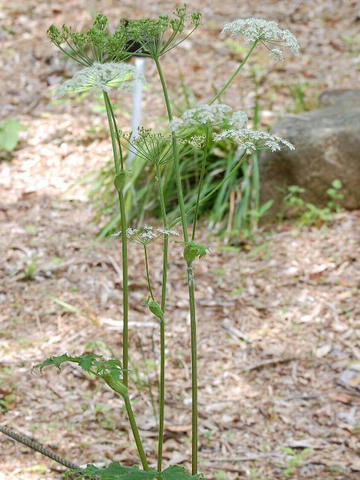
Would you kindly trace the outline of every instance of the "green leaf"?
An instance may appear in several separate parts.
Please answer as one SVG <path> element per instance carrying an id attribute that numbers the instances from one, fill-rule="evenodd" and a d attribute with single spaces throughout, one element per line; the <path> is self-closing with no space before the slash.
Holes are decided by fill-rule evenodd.
<path id="1" fill-rule="evenodd" d="M 72 470 L 67 472 L 68 479 L 71 475 L 75 475 L 79 474 L 79 478 L 83 479 L 92 480 L 152 480 L 157 478 L 161 478 L 161 480 L 200 480 L 203 478 L 200 474 L 196 475 L 190 475 L 186 473 L 184 468 L 179 466 L 171 466 L 166 469 L 160 474 L 155 470 L 151 469 L 147 471 L 141 470 L 136 466 L 128 467 L 130 466 L 123 466 L 118 462 L 113 462 L 107 467 L 103 468 L 99 468 L 93 465 L 87 465 L 86 469 Z"/>
<path id="2" fill-rule="evenodd" d="M 114 184 L 116 189 L 119 193 L 121 193 L 126 183 L 126 173 L 125 171 L 121 171 L 115 176 L 114 180 Z"/>
<path id="3" fill-rule="evenodd" d="M 97 358 L 102 358 L 95 354 L 93 353 L 89 353 L 91 354 L 84 354 L 76 359 L 76 363 L 78 363 L 81 368 L 87 372 L 91 372 L 91 368 L 95 365 L 97 364 Z M 75 359 L 71 360 L 75 362 Z"/>
<path id="4" fill-rule="evenodd" d="M 331 185 L 337 190 L 342 188 L 342 183 L 339 179 L 335 179 L 332 183 Z"/>
<path id="5" fill-rule="evenodd" d="M 119 383 L 122 370 L 120 361 L 116 359 L 112 359 L 106 360 L 100 355 L 92 353 L 86 353 L 77 357 L 73 357 L 66 354 L 59 356 L 53 356 L 47 359 L 43 362 L 33 367 L 41 370 L 45 367 L 50 366 L 55 366 L 60 369 L 60 366 L 65 362 L 70 362 L 78 364 L 83 370 L 96 376 L 104 379 L 108 383 Z"/>
<path id="6" fill-rule="evenodd" d="M 0 149 L 10 152 L 14 150 L 18 142 L 19 133 L 24 127 L 19 121 L 13 118 L 9 118 L 4 120 L 0 122 Z"/>
<path id="7" fill-rule="evenodd" d="M 203 478 L 201 474 L 193 475 L 188 474 L 186 473 L 184 468 L 176 465 L 169 467 L 162 472 L 161 476 L 162 480 L 195 480 Z"/>
<path id="8" fill-rule="evenodd" d="M 64 354 L 60 356 L 54 356 L 50 357 L 41 363 L 34 366 L 36 367 L 33 368 L 39 368 L 41 371 L 44 367 L 51 366 L 56 366 L 59 370 L 61 365 L 61 364 L 65 362 L 71 361 L 72 357 L 71 357 L 66 354 Z"/>
<path id="9" fill-rule="evenodd" d="M 94 479 L 99 480 L 152 480 L 158 476 L 158 472 L 152 469 L 148 471 L 141 470 L 136 466 L 129 467 L 120 465 L 118 462 L 113 462 L 107 467 L 103 468 L 99 468 L 93 465 L 87 465 L 86 469 L 74 470 L 67 472 L 68 477 L 73 474 L 77 474 L 81 475 L 79 478 L 90 480 Z"/>
<path id="10" fill-rule="evenodd" d="M 296 451 L 294 450 L 290 447 L 283 446 L 282 448 L 281 446 L 281 450 L 285 453 L 292 456 L 296 455 Z"/>
<path id="11" fill-rule="evenodd" d="M 197 257 L 201 258 L 206 255 L 206 254 L 209 249 L 209 247 L 198 244 L 193 241 L 189 241 L 185 243 L 184 253 L 184 257 L 189 266 L 190 266 L 195 259 Z"/>
<path id="12" fill-rule="evenodd" d="M 164 313 L 157 301 L 152 300 L 147 302 L 146 303 L 150 310 L 153 314 L 155 316 L 159 319 L 162 320 L 164 319 Z"/>

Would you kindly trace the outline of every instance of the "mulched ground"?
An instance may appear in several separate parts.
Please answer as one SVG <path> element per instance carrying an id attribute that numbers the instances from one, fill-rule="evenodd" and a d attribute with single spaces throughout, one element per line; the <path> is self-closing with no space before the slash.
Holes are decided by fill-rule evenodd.
<path id="1" fill-rule="evenodd" d="M 121 286 L 119 241 L 115 238 L 103 243 L 94 242 L 98 227 L 91 222 L 93 211 L 85 187 L 67 191 L 74 181 L 99 166 L 111 155 L 101 116 L 92 112 L 98 101 L 88 98 L 81 103 L 52 104 L 48 88 L 70 73 L 69 67 L 48 44 L 44 32 L 50 23 L 76 22 L 78 27 L 87 25 L 90 9 L 128 17 L 162 13 L 165 2 L 153 2 L 145 8 L 138 2 L 87 1 L 88 11 L 82 2 L 29 2 L 4 3 L 0 16 L 0 37 L 4 47 L 0 61 L 4 117 L 15 116 L 27 126 L 12 160 L 0 163 L 1 213 L 0 262 L 0 400 L 5 411 L 0 415 L 0 422 L 29 434 L 78 463 L 117 460 L 131 465 L 137 456 L 120 400 L 105 388 L 68 366 L 61 372 L 31 373 L 32 366 L 50 355 L 94 350 L 105 355 L 121 353 Z M 337 214 L 332 225 L 302 229 L 286 224 L 260 232 L 255 241 L 235 248 L 226 247 L 202 227 L 203 241 L 211 245 L 212 254 L 196 264 L 199 347 L 200 465 L 208 479 L 266 479 L 285 478 L 292 461 L 298 464 L 288 478 L 347 479 L 360 478 L 359 405 L 359 377 L 344 383 L 344 369 L 360 361 L 359 304 L 359 212 Z M 257 58 L 269 76 L 262 88 L 264 125 L 294 106 L 289 86 L 296 83 L 303 85 L 309 105 L 322 88 L 355 87 L 359 70 L 359 23 L 355 22 L 360 5 L 350 1 L 233 2 L 229 1 L 190 2 L 193 9 L 200 6 L 205 18 L 204 27 L 183 50 L 183 64 L 171 55 L 165 62 L 171 88 L 176 92 L 182 72 L 201 99 L 211 94 L 211 83 L 219 84 L 238 60 L 217 36 L 223 23 L 237 17 L 253 15 L 274 19 L 297 34 L 303 47 L 303 57 L 274 67 L 261 56 Z M 180 246 L 174 241 L 171 252 L 167 334 L 167 373 L 165 462 L 190 465 L 190 408 L 189 331 L 185 277 Z M 130 251 L 132 378 L 132 396 L 142 436 L 151 460 L 155 460 L 156 426 L 150 398 L 157 395 L 158 326 L 142 305 L 146 292 L 142 251 L 133 244 Z M 60 469 L 52 462 L 0 436 L 0 480 L 60 479 Z M 237 107 L 249 108 L 254 100 L 248 71 L 226 99 Z M 157 86 L 152 83 L 152 66 L 147 67 L 151 87 L 144 103 L 146 119 L 163 107 Z M 155 290 L 160 291 L 160 245 L 154 244 L 150 252 Z M 131 100 L 118 97 L 125 109 Z M 298 456 L 294 459 L 284 447 L 291 448 Z M 175 2 L 167 2 L 166 12 Z"/>

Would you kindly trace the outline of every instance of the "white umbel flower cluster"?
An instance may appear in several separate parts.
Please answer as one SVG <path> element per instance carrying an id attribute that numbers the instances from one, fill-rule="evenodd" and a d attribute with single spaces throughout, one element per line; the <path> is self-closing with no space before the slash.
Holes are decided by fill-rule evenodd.
<path id="1" fill-rule="evenodd" d="M 225 139 L 233 141 L 243 148 L 247 154 L 251 154 L 259 150 L 269 150 L 273 152 L 279 151 L 282 147 L 286 147 L 291 150 L 295 149 L 294 145 L 287 141 L 275 135 L 262 131 L 242 129 L 238 130 L 234 129 L 223 130 L 221 133 L 215 135 L 214 138 L 217 142 Z"/>
<path id="2" fill-rule="evenodd" d="M 248 118 L 247 114 L 243 111 L 239 111 L 233 113 L 229 121 L 229 125 L 234 129 L 242 129 L 246 128 L 248 122 Z"/>
<path id="3" fill-rule="evenodd" d="M 70 93 L 81 93 L 93 90 L 106 92 L 111 88 L 118 88 L 129 93 L 133 90 L 135 78 L 139 78 L 133 66 L 124 62 L 117 63 L 113 62 L 107 63 L 96 63 L 77 72 L 76 72 L 72 78 L 64 82 L 61 86 L 56 89 L 55 94 L 58 98 Z M 140 80 L 145 81 L 142 77 Z"/>
<path id="4" fill-rule="evenodd" d="M 255 18 L 249 18 L 247 19 L 239 19 L 224 25 L 222 32 L 222 34 L 229 32 L 234 36 L 241 35 L 245 36 L 250 43 L 256 42 L 257 41 L 262 43 L 267 47 L 274 58 L 279 59 L 283 59 L 283 49 L 286 48 L 290 50 L 293 54 L 298 55 L 299 53 L 299 45 L 295 36 L 288 30 L 280 28 L 276 22 Z"/>
<path id="5" fill-rule="evenodd" d="M 171 131 L 176 131 L 182 128 L 191 127 L 196 127 L 209 125 L 214 126 L 221 125 L 226 119 L 228 115 L 232 110 L 231 107 L 225 104 L 215 103 L 210 105 L 206 104 L 200 105 L 185 111 L 182 115 L 180 119 L 175 119 L 170 122 L 169 127 Z"/>
<path id="6" fill-rule="evenodd" d="M 126 231 L 126 235 L 129 240 L 144 246 L 148 245 L 160 235 L 166 235 L 179 236 L 178 232 L 172 229 L 168 229 L 160 228 L 155 229 L 150 225 L 145 225 L 141 228 L 136 228 L 128 227 Z M 112 235 L 114 236 L 121 236 L 121 231 Z"/>
<path id="7" fill-rule="evenodd" d="M 157 234 L 153 231 L 153 227 L 148 225 L 144 225 L 142 229 L 138 229 L 128 228 L 126 232 L 127 238 L 136 242 L 137 243 L 145 246 L 152 242 L 157 236 Z"/>
<path id="8" fill-rule="evenodd" d="M 176 231 L 172 229 L 170 229 L 158 228 L 157 231 L 158 232 L 161 234 L 166 235 L 179 236 L 179 233 Z"/>

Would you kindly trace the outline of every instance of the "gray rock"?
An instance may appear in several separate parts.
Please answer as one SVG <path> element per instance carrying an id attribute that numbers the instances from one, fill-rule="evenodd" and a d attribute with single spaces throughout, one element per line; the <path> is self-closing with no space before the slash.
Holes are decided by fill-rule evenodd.
<path id="1" fill-rule="evenodd" d="M 273 198 L 274 203 L 267 215 L 268 220 L 274 218 L 283 208 L 283 200 L 289 185 L 297 185 L 306 189 L 302 197 L 305 201 L 320 207 L 325 207 L 330 198 L 326 194 L 326 190 L 330 187 L 333 180 L 338 179 L 342 182 L 344 198 L 342 205 L 348 209 L 356 209 L 360 207 L 360 90 L 346 91 L 324 92 L 320 98 L 321 102 L 330 106 L 298 115 L 290 115 L 273 128 L 273 133 L 293 143 L 296 147 L 295 151 L 283 150 L 275 153 L 269 152 L 263 152 L 260 157 L 259 163 L 261 187 L 261 202 L 265 202 Z"/>
<path id="2" fill-rule="evenodd" d="M 321 93 L 319 97 L 319 103 L 321 107 L 327 107 L 337 105 L 344 105 L 343 106 L 347 105 L 351 107 L 360 107 L 360 89 L 335 89 L 331 90 L 326 90 Z"/>

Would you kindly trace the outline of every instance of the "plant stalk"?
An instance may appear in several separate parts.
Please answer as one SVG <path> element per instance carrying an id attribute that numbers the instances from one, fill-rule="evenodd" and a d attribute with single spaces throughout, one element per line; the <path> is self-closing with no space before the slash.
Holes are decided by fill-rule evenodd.
<path id="1" fill-rule="evenodd" d="M 189 291 L 191 342 L 191 349 L 192 389 L 192 475 L 197 474 L 198 464 L 198 416 L 197 393 L 198 388 L 197 371 L 197 349 L 196 326 L 195 296 L 194 291 L 194 284 L 192 267 L 188 265 L 187 272 L 187 279 Z M 189 241 L 187 226 L 187 222 L 180 171 L 178 149 L 176 135 L 172 131 L 172 146 L 174 161 L 177 190 L 181 219 L 184 241 L 185 243 Z M 169 121 L 173 119 L 172 111 L 166 83 L 158 57 L 154 57 L 154 59 L 162 87 L 166 107 Z"/>
<path id="2" fill-rule="evenodd" d="M 157 469 L 160 473 L 162 469 L 163 442 L 164 432 L 165 393 L 165 321 L 163 318 L 160 322 L 160 370 L 159 393 L 159 422 L 158 445 Z M 168 255 L 168 234 L 163 234 L 163 264 L 162 281 L 161 304 L 161 308 L 165 315 L 167 277 Z M 163 227 L 166 231 L 167 227 L 167 219 L 165 201 L 161 180 L 161 175 L 160 166 L 156 163 L 156 174 L 158 182 L 161 211 Z"/>
<path id="3" fill-rule="evenodd" d="M 128 315 L 129 311 L 128 292 L 128 269 L 127 246 L 127 238 L 126 234 L 127 226 L 124 195 L 122 191 L 118 191 L 118 195 L 120 211 L 122 254 L 122 266 L 123 300 L 123 353 L 122 357 L 123 377 L 123 382 L 126 387 L 128 387 L 128 366 L 129 362 L 128 345 Z M 118 174 L 124 170 L 121 146 L 119 135 L 117 128 L 112 106 L 107 92 L 103 92 L 107 115 L 112 145 L 115 169 L 116 174 Z"/>
<path id="4" fill-rule="evenodd" d="M 246 63 L 248 59 L 259 42 L 259 40 L 255 40 L 251 46 L 251 47 L 249 51 L 242 62 L 241 63 L 236 69 L 235 71 L 216 94 L 215 95 L 209 103 L 210 105 L 220 98 L 221 96 L 230 85 L 243 67 Z"/>
<path id="5" fill-rule="evenodd" d="M 123 395 L 124 403 L 125 401 L 125 406 L 129 420 L 132 431 L 140 458 L 142 465 L 144 470 L 149 470 L 149 469 L 145 453 L 143 447 L 134 415 L 131 405 L 131 403 L 128 395 Z"/>

